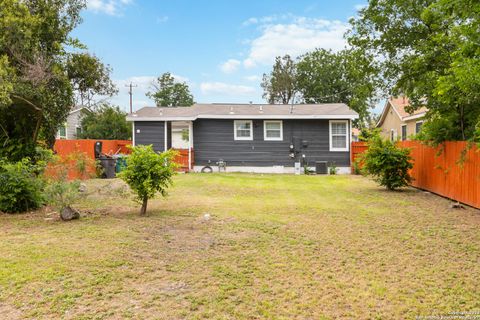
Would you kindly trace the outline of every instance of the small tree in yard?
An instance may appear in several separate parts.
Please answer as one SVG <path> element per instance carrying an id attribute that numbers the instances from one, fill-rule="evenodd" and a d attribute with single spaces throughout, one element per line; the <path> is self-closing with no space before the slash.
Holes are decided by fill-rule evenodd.
<path id="1" fill-rule="evenodd" d="M 136 194 L 136 198 L 142 205 L 139 215 L 145 215 L 146 213 L 148 199 L 153 198 L 158 191 L 162 196 L 167 196 L 167 188 L 172 185 L 172 177 L 175 173 L 176 165 L 173 161 L 176 155 L 175 151 L 170 150 L 159 154 L 154 151 L 151 145 L 149 146 L 141 146 L 131 147 L 132 153 L 127 159 L 127 166 L 119 175 L 121 179 L 125 181 Z"/>
<path id="2" fill-rule="evenodd" d="M 403 187 L 408 186 L 412 179 L 408 171 L 413 167 L 412 158 L 410 155 L 410 149 L 398 147 L 395 143 L 388 140 L 384 140 L 379 137 L 372 137 L 368 144 L 368 150 L 364 153 L 362 158 L 363 162 L 363 171 L 367 174 L 372 176 L 376 182 L 390 190 L 394 190 Z"/>

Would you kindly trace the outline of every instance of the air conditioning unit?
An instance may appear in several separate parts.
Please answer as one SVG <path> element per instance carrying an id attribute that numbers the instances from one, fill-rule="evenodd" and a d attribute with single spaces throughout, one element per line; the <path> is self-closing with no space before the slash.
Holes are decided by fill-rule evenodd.
<path id="1" fill-rule="evenodd" d="M 327 174 L 328 172 L 327 162 L 325 161 L 319 161 L 315 162 L 315 168 L 316 174 Z"/>

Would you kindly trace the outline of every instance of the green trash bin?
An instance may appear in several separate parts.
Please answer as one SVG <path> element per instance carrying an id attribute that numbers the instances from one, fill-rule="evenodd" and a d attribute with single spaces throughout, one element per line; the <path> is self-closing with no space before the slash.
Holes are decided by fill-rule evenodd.
<path id="1" fill-rule="evenodd" d="M 126 161 L 126 156 L 121 155 L 116 157 L 116 165 L 115 172 L 118 173 L 122 171 L 123 171 L 127 164 Z"/>

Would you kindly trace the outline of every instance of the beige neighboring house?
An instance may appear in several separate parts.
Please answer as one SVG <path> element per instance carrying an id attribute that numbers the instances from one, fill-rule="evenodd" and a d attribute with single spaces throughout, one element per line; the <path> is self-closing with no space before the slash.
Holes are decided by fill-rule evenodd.
<path id="1" fill-rule="evenodd" d="M 61 126 L 59 128 L 57 132 L 56 139 L 77 139 L 77 137 L 82 131 L 81 123 L 83 116 L 82 110 L 89 110 L 85 107 L 81 107 L 72 110 L 69 114 L 65 123 Z"/>
<path id="2" fill-rule="evenodd" d="M 423 118 L 428 110 L 426 107 L 422 107 L 411 114 L 404 110 L 409 105 L 409 101 L 407 97 L 398 97 L 390 98 L 386 103 L 376 128 L 381 128 L 381 136 L 389 139 L 393 141 L 399 139 L 403 141 L 408 140 L 410 136 L 414 135 L 420 132 L 423 122 Z"/>

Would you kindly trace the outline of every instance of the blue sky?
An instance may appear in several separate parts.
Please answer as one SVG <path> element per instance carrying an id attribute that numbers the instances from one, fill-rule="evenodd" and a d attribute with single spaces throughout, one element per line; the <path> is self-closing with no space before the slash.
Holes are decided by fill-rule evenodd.
<path id="1" fill-rule="evenodd" d="M 145 96 L 153 79 L 168 70 L 180 80 L 188 83 L 197 102 L 230 102 L 247 103 L 251 101 L 259 103 L 263 102 L 260 81 L 262 74 L 270 70 L 275 56 L 287 54 L 297 56 L 318 47 L 340 50 L 346 44 L 342 36 L 348 25 L 348 21 L 365 2 L 361 0 L 316 1 L 290 0 L 245 0 L 241 1 L 215 0 L 177 0 L 173 1 L 159 0 L 88 0 L 88 8 L 83 14 L 84 22 L 75 30 L 74 35 L 87 45 L 90 52 L 96 55 L 113 68 L 112 77 L 118 86 L 119 94 L 110 100 L 127 111 L 129 99 L 125 85 L 131 81 L 139 87 L 134 89 L 134 110 L 154 103 Z"/>

